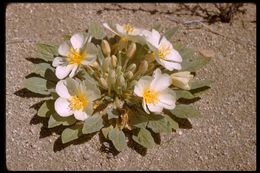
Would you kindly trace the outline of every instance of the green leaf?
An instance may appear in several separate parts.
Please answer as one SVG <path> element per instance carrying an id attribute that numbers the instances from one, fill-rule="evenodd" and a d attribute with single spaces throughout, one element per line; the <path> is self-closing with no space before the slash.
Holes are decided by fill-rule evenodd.
<path id="1" fill-rule="evenodd" d="M 116 110 L 113 110 L 113 108 L 108 108 L 107 110 L 108 120 L 115 118 L 119 118 L 120 113 Z"/>
<path id="2" fill-rule="evenodd" d="M 153 130 L 155 133 L 159 133 L 164 132 L 168 133 L 172 132 L 170 124 L 169 124 L 167 119 L 164 116 L 163 118 L 156 120 L 149 121 L 148 125 L 146 126 Z"/>
<path id="3" fill-rule="evenodd" d="M 79 138 L 82 134 L 81 132 L 82 126 L 82 125 L 75 124 L 74 126 L 67 128 L 62 132 L 61 136 L 62 142 L 63 144 L 74 140 Z"/>
<path id="4" fill-rule="evenodd" d="M 190 82 L 191 90 L 203 87 L 208 86 L 215 81 L 212 80 L 193 80 Z"/>
<path id="5" fill-rule="evenodd" d="M 176 94 L 176 100 L 178 100 L 179 98 L 192 99 L 196 97 L 189 92 L 190 91 L 182 90 L 174 90 Z"/>
<path id="6" fill-rule="evenodd" d="M 95 114 L 94 115 L 90 117 L 85 120 L 84 125 L 82 131 L 83 134 L 88 134 L 98 131 L 104 126 L 103 124 L 103 120 L 100 114 L 97 113 Z"/>
<path id="7" fill-rule="evenodd" d="M 191 105 L 180 104 L 176 105 L 175 109 L 171 110 L 170 112 L 176 116 L 176 117 L 183 118 L 191 118 L 196 117 L 200 115 L 200 112 L 193 107 L 192 105 Z"/>
<path id="8" fill-rule="evenodd" d="M 88 32 L 89 34 L 97 39 L 102 39 L 106 36 L 105 32 L 104 27 L 102 27 L 99 23 L 93 22 L 92 22 L 89 27 L 88 30 Z"/>
<path id="9" fill-rule="evenodd" d="M 101 47 L 98 45 L 97 46 L 97 58 L 99 62 L 100 65 L 102 65 L 103 61 L 105 58 L 102 51 Z"/>
<path id="10" fill-rule="evenodd" d="M 170 116 L 165 114 L 166 115 L 164 115 L 171 127 L 172 128 L 175 130 L 179 128 L 179 126 L 178 122 L 174 121 Z"/>
<path id="11" fill-rule="evenodd" d="M 184 58 L 183 59 L 183 60 L 181 64 L 182 66 L 182 71 L 187 71 L 194 72 L 198 70 L 205 65 L 210 61 L 210 58 L 202 56 L 198 55 L 200 56 L 186 55 L 190 57 Z"/>
<path id="12" fill-rule="evenodd" d="M 126 141 L 125 135 L 122 130 L 120 130 L 116 127 L 117 128 L 113 128 L 108 134 L 108 137 L 112 142 L 114 146 L 118 151 L 122 151 L 127 146 Z"/>
<path id="13" fill-rule="evenodd" d="M 29 90 L 35 93 L 38 93 L 44 95 L 49 95 L 50 93 L 50 92 L 47 87 L 47 80 L 43 79 L 44 78 L 34 77 L 30 77 L 32 78 L 25 79 L 23 83 L 23 86 Z"/>
<path id="14" fill-rule="evenodd" d="M 54 118 L 54 114 L 52 114 L 49 119 L 48 124 L 48 128 L 51 128 L 56 127 L 62 124 L 62 122 L 58 121 Z"/>
<path id="15" fill-rule="evenodd" d="M 132 139 L 139 144 L 146 148 L 152 148 L 155 144 L 154 140 L 151 134 L 147 129 L 143 128 L 141 128 L 140 131 L 139 131 L 137 136 L 135 135 L 132 136 Z"/>
<path id="16" fill-rule="evenodd" d="M 43 77 L 51 81 L 55 81 L 54 82 L 58 81 L 58 80 L 54 72 L 56 70 L 48 63 L 40 63 L 38 64 L 34 64 L 34 70 L 33 68 L 34 73 L 38 74 Z"/>
<path id="17" fill-rule="evenodd" d="M 110 126 L 103 128 L 102 127 L 102 132 L 103 136 L 107 139 L 108 138 L 108 134 L 113 128 L 113 127 L 111 124 Z"/>
<path id="18" fill-rule="evenodd" d="M 53 113 L 51 112 L 54 112 L 54 100 L 46 100 L 41 106 L 38 111 L 37 114 L 38 116 L 43 117 L 51 117 L 49 116 Z"/>
<path id="19" fill-rule="evenodd" d="M 132 126 L 140 128 L 145 128 L 148 122 L 148 118 L 140 111 L 136 111 L 134 108 L 133 110 L 129 111 L 129 117 L 128 115 L 129 121 L 130 122 L 128 122 L 130 126 Z"/>
<path id="20" fill-rule="evenodd" d="M 52 112 L 52 113 L 49 120 L 48 124 L 48 128 L 52 128 L 60 125 L 68 126 L 73 124 L 77 121 L 76 120 L 73 115 L 66 117 L 62 117 L 55 112 Z"/>
<path id="21" fill-rule="evenodd" d="M 36 46 L 38 50 L 41 55 L 41 57 L 40 58 L 45 60 L 48 61 L 52 61 L 55 55 L 58 55 L 58 46 L 54 45 L 51 45 L 43 43 L 40 43 L 36 44 Z"/>
<path id="22" fill-rule="evenodd" d="M 169 41 L 174 34 L 175 34 L 178 29 L 178 27 L 173 27 L 175 28 L 172 28 L 166 31 L 164 35 Z"/>

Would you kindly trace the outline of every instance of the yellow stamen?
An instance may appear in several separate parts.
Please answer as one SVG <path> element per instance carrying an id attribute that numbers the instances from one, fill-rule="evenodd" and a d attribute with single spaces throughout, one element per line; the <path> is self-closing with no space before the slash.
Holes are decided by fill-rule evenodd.
<path id="1" fill-rule="evenodd" d="M 159 54 L 158 52 L 159 58 L 164 59 L 165 59 L 166 56 L 170 53 L 171 49 L 170 47 L 164 44 L 163 44 L 159 47 L 158 51 L 159 49 Z"/>
<path id="2" fill-rule="evenodd" d="M 128 42 L 128 38 L 126 37 L 121 37 L 121 40 L 120 41 L 124 42 Z"/>
<path id="3" fill-rule="evenodd" d="M 143 93 L 143 97 L 144 97 L 146 103 L 154 103 L 154 104 L 158 103 L 159 99 L 158 96 L 159 98 L 159 94 L 158 92 L 153 90 L 154 89 L 146 88 L 145 88 Z"/>
<path id="4" fill-rule="evenodd" d="M 89 101 L 88 100 L 85 95 L 86 94 L 81 93 L 77 94 L 79 95 L 73 96 L 72 97 L 70 100 L 70 106 L 72 110 L 78 110 L 82 109 L 86 107 Z"/>
<path id="5" fill-rule="evenodd" d="M 69 63 L 72 64 L 80 64 L 82 60 L 83 60 L 86 55 L 86 52 L 81 52 L 77 50 L 76 50 L 73 48 L 71 48 L 69 53 L 68 55 L 69 59 Z"/>
<path id="6" fill-rule="evenodd" d="M 124 23 L 123 28 L 127 34 L 132 33 L 134 29 L 134 27 L 129 24 L 125 24 Z"/>

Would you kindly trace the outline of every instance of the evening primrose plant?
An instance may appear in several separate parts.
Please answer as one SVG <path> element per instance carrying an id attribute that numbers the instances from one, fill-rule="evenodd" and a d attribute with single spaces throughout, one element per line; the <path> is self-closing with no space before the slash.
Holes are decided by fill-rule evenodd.
<path id="1" fill-rule="evenodd" d="M 62 143 L 69 143 L 85 135 L 99 133 L 118 151 L 125 149 L 130 140 L 136 145 L 140 145 L 145 148 L 152 148 L 155 144 L 154 134 L 177 132 L 188 119 L 199 116 L 199 111 L 190 104 L 199 100 L 202 92 L 209 89 L 210 80 L 196 80 L 196 71 L 208 63 L 210 59 L 201 55 L 193 49 L 187 47 L 177 42 L 171 42 L 171 37 L 177 31 L 175 27 L 161 34 L 158 28 L 145 29 L 136 27 L 127 23 L 122 25 L 118 24 L 113 25 L 106 23 L 101 24 L 91 23 L 86 31 L 64 36 L 64 41 L 57 45 L 42 43 L 37 44 L 40 62 L 34 64 L 34 76 L 25 79 L 23 86 L 32 92 L 48 97 L 42 103 L 36 115 L 48 119 L 48 128 L 53 128 L 59 126 L 65 127 L 61 135 Z M 111 37 L 106 36 L 106 31 L 114 35 Z"/>

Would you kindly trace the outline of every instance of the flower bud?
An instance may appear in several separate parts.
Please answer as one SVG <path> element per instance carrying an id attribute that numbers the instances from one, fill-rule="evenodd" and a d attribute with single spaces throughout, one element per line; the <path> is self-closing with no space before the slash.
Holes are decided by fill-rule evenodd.
<path id="1" fill-rule="evenodd" d="M 106 57 L 110 56 L 111 50 L 110 46 L 107 40 L 102 40 L 101 45 L 101 46 L 103 52 Z"/>
<path id="2" fill-rule="evenodd" d="M 109 57 L 105 58 L 105 60 L 103 62 L 102 67 L 104 72 L 107 72 L 108 71 L 110 66 L 111 66 L 111 57 Z"/>
<path id="3" fill-rule="evenodd" d="M 127 53 L 126 54 L 128 58 L 132 58 L 134 55 L 136 51 L 136 44 L 133 42 L 132 42 L 127 50 Z"/>
<path id="4" fill-rule="evenodd" d="M 190 82 L 191 78 L 192 80 L 194 76 L 192 74 L 191 75 L 189 71 L 185 71 L 181 72 L 173 73 L 171 76 L 172 80 L 172 84 L 177 87 L 182 88 L 180 89 L 190 90 L 189 80 Z"/>
<path id="5" fill-rule="evenodd" d="M 145 60 L 144 60 L 140 63 L 138 71 L 139 74 L 143 74 L 147 71 L 148 67 L 148 62 Z"/>
<path id="6" fill-rule="evenodd" d="M 99 67 L 99 65 L 97 61 L 95 61 L 90 64 L 89 65 L 94 68 L 98 69 Z"/>
<path id="7" fill-rule="evenodd" d="M 134 72 L 136 68 L 136 64 L 132 64 L 128 66 L 126 70 L 126 71 L 130 71 L 134 73 Z"/>
<path id="8" fill-rule="evenodd" d="M 117 57 L 114 55 L 113 54 L 111 58 L 113 67 L 115 68 L 117 64 Z"/>
<path id="9" fill-rule="evenodd" d="M 122 66 L 118 66 L 116 70 L 116 74 L 121 74 L 122 70 Z"/>
<path id="10" fill-rule="evenodd" d="M 126 87 L 126 82 L 124 76 L 123 78 L 123 74 L 119 75 L 119 77 L 117 79 L 117 86 L 121 86 L 119 87 L 124 88 Z"/>
<path id="11" fill-rule="evenodd" d="M 108 89 L 108 85 L 106 80 L 105 79 L 101 77 L 100 80 L 101 85 L 106 89 Z"/>
<path id="12" fill-rule="evenodd" d="M 133 76 L 133 72 L 132 71 L 128 71 L 125 76 L 127 80 L 128 79 L 131 79 Z"/>
<path id="13" fill-rule="evenodd" d="M 111 84 L 109 85 L 114 85 L 116 81 L 116 76 L 115 71 L 111 69 L 109 72 L 108 77 L 108 82 Z"/>
<path id="14" fill-rule="evenodd" d="M 153 52 L 146 54 L 144 58 L 147 62 L 148 61 L 149 64 L 155 60 L 155 53 Z"/>

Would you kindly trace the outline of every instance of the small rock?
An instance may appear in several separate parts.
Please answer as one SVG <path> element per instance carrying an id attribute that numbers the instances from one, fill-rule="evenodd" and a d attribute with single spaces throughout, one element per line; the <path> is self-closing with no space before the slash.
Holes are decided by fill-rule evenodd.
<path id="1" fill-rule="evenodd" d="M 202 55 L 206 57 L 211 58 L 215 57 L 215 52 L 213 50 L 207 49 L 199 49 L 199 51 Z"/>

